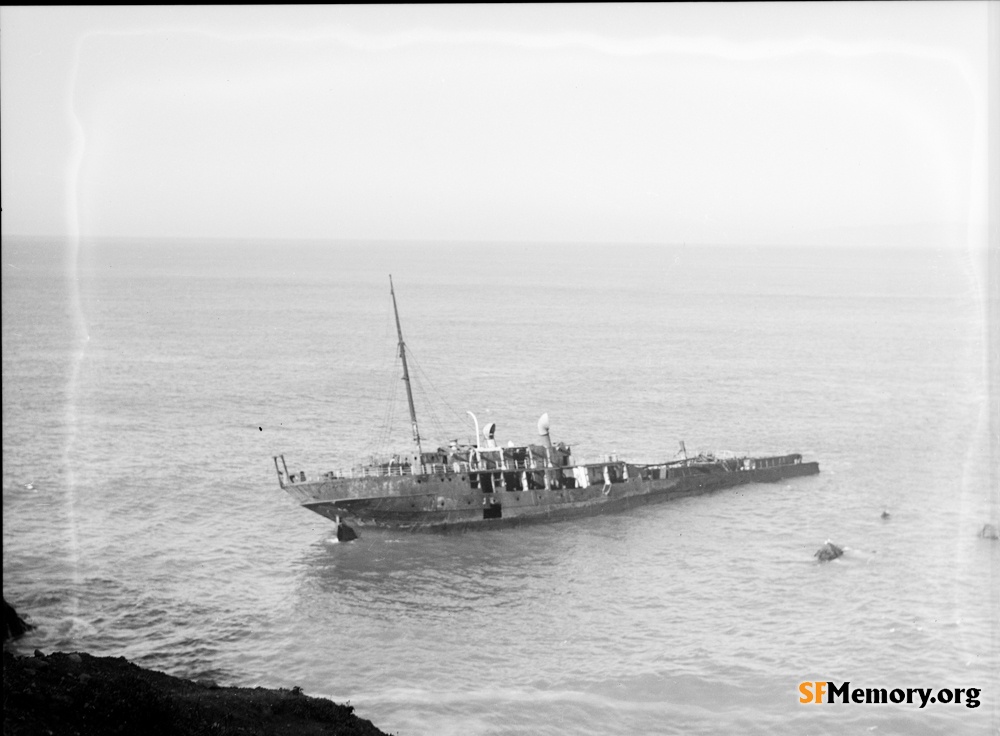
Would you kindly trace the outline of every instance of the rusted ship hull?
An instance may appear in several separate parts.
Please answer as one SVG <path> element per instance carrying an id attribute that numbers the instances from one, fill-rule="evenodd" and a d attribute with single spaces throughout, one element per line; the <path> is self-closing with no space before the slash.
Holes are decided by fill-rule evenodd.
<path id="1" fill-rule="evenodd" d="M 817 462 L 802 462 L 799 454 L 764 458 L 742 458 L 737 462 L 694 463 L 681 466 L 634 465 L 618 461 L 575 468 L 535 469 L 525 472 L 473 471 L 360 478 L 333 478 L 283 483 L 285 490 L 306 508 L 332 520 L 341 517 L 363 528 L 415 532 L 442 532 L 498 528 L 535 523 L 548 523 L 615 512 L 746 484 L 771 482 L 819 473 Z M 599 482 L 583 485 L 574 481 L 574 470 L 577 478 L 587 472 Z"/>

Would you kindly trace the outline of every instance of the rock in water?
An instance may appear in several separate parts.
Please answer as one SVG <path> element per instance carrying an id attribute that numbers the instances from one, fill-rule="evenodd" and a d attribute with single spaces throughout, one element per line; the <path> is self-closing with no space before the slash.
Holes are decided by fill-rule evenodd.
<path id="1" fill-rule="evenodd" d="M 4 642 L 21 636 L 34 627 L 22 620 L 13 607 L 9 605 L 5 599 L 3 599 L 3 614 L 4 636 Z"/>
<path id="2" fill-rule="evenodd" d="M 827 540 L 823 547 L 816 552 L 814 556 L 818 558 L 820 562 L 828 561 L 836 559 L 843 555 L 843 550 L 839 547 L 828 540 Z"/>
<path id="3" fill-rule="evenodd" d="M 343 522 L 339 516 L 336 517 L 337 531 L 337 536 L 338 542 L 348 542 L 357 539 L 357 533 L 349 526 Z"/>
<path id="4" fill-rule="evenodd" d="M 886 510 L 884 510 L 881 515 L 882 520 L 887 520 L 891 517 L 890 513 Z"/>
<path id="5" fill-rule="evenodd" d="M 997 527 L 992 524 L 985 524 L 979 534 L 980 538 L 995 540 L 1000 539 L 1000 533 L 997 528 Z"/>

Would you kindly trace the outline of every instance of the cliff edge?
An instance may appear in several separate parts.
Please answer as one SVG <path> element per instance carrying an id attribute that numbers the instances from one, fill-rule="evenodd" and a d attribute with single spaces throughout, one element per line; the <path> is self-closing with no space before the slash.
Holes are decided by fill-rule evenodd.
<path id="1" fill-rule="evenodd" d="M 3 656 L 4 735 L 65 734 L 90 734 L 162 736 L 177 734 L 200 734 L 215 736 L 301 735 L 386 736 L 379 728 L 353 714 L 353 707 L 303 695 L 300 690 L 219 687 L 212 683 L 197 683 L 139 667 L 122 658 L 96 657 L 81 653 L 45 655 L 37 649 L 33 657 L 17 657 L 5 650 Z"/>

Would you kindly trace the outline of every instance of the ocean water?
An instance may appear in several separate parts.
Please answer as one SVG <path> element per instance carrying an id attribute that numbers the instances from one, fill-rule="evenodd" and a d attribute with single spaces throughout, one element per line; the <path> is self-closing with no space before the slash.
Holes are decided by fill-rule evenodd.
<path id="1" fill-rule="evenodd" d="M 293 687 L 354 705 L 359 715 L 396 734 L 774 734 L 997 733 L 1000 722 L 997 597 L 1000 544 L 976 537 L 983 524 L 998 519 L 989 486 L 985 297 L 981 264 L 966 252 L 925 250 L 539 246 L 153 241 L 56 242 L 6 239 L 3 244 L 3 594 L 38 627 L 14 647 L 118 656 L 176 675 L 240 686 Z M 672 458 L 678 450 L 797 451 L 821 464 L 819 476 L 725 491 L 632 512 L 547 526 L 441 536 L 368 534 L 352 544 L 336 544 L 331 523 L 296 506 L 278 487 L 271 457 L 283 453 L 294 471 L 321 472 L 386 449 L 408 450 L 410 433 L 388 288 L 393 274 L 426 446 L 472 437 L 468 411 L 497 424 L 500 442 L 532 440 L 538 415 L 549 412 L 553 436 L 587 457 L 615 452 L 636 461 Z M 864 688 L 981 688 L 980 704 L 800 704 L 799 683 L 826 680 Z M 820 565 L 812 555 L 828 538 L 847 549 L 843 559 Z"/>

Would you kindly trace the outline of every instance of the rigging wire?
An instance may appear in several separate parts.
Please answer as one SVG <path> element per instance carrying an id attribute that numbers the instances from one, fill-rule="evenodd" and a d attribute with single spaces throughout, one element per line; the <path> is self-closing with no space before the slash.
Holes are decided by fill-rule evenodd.
<path id="1" fill-rule="evenodd" d="M 388 411 L 394 401 L 393 392 L 394 384 L 386 381 L 387 375 L 383 374 L 383 384 L 378 394 L 377 410 L 379 414 L 372 413 L 372 422 L 367 442 L 365 446 L 364 457 L 376 453 L 383 443 L 382 437 L 385 433 L 385 426 L 389 419 Z"/>
<path id="2" fill-rule="evenodd" d="M 399 453 L 401 448 L 411 446 L 401 440 L 400 429 L 396 425 L 399 402 L 399 384 L 401 380 L 401 357 L 399 352 L 391 299 L 387 303 L 383 332 L 383 343 L 392 342 L 394 359 L 391 371 L 387 372 L 389 384 L 379 393 L 383 408 L 380 422 L 374 417 L 365 448 L 365 456 L 375 456 Z M 429 425 L 439 438 L 446 439 L 453 435 L 457 429 L 465 425 L 465 415 L 454 408 L 437 388 L 421 365 L 411 346 L 407 344 L 407 359 L 417 370 L 411 374 L 411 385 L 420 397 L 421 411 L 417 413 L 425 426 Z M 447 415 L 454 418 L 450 431 L 434 406 L 444 407 Z M 370 372 L 372 376 L 371 385 L 376 385 L 375 373 L 384 371 L 388 361 L 384 361 L 378 366 L 373 366 Z M 431 391 L 437 401 L 431 400 Z"/>
<path id="3" fill-rule="evenodd" d="M 424 388 L 424 383 L 431 388 L 440 403 L 454 419 L 452 430 L 453 433 L 456 427 L 462 427 L 465 423 L 465 416 L 450 404 L 442 393 L 438 390 L 420 364 L 410 348 L 408 352 L 417 370 L 416 374 L 419 378 L 419 387 L 425 397 L 429 394 Z M 433 402 L 425 401 L 428 406 L 428 413 L 434 426 L 438 430 L 440 438 L 448 438 L 448 430 L 439 416 L 433 409 Z"/>
<path id="4" fill-rule="evenodd" d="M 398 399 L 400 379 L 397 374 L 401 362 L 397 358 L 389 375 L 390 386 L 389 397 L 387 402 L 378 440 L 374 453 L 378 455 L 389 453 L 392 449 L 392 437 L 396 421 L 397 408 L 399 403 Z"/>
<path id="5" fill-rule="evenodd" d="M 422 423 L 424 427 L 431 426 L 434 434 L 439 438 L 445 437 L 445 430 L 441 421 L 433 407 L 433 403 L 429 401 L 423 401 L 424 406 L 421 416 L 423 419 Z M 415 392 L 424 398 L 428 395 L 421 378 L 421 370 L 411 374 L 411 380 L 414 386 Z"/>
<path id="6" fill-rule="evenodd" d="M 375 386 L 379 377 L 384 384 L 378 395 L 381 418 L 373 411 L 372 422 L 369 428 L 368 437 L 364 450 L 364 456 L 381 454 L 387 447 L 393 421 L 398 386 L 395 377 L 399 360 L 398 350 L 393 339 L 393 353 L 386 350 L 380 351 L 383 357 L 377 364 L 373 363 L 370 372 L 370 385 Z M 388 345 L 393 325 L 391 300 L 385 300 L 386 308 L 384 315 L 381 345 Z M 394 365 L 390 366 L 387 357 L 392 353 Z"/>

